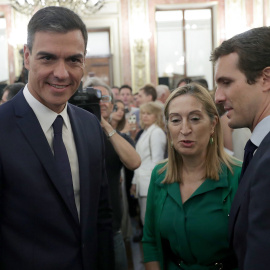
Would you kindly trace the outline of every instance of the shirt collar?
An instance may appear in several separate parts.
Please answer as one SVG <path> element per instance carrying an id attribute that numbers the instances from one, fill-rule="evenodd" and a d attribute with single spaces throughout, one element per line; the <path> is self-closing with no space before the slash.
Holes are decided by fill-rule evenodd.
<path id="1" fill-rule="evenodd" d="M 70 128 L 70 124 L 68 120 L 67 107 L 67 103 L 63 111 L 59 114 L 56 113 L 44 105 L 35 98 L 30 92 L 28 88 L 28 85 L 26 85 L 23 91 L 24 96 L 30 107 L 31 107 L 39 121 L 44 132 L 45 133 L 50 129 L 57 116 L 60 115 L 63 117 L 64 123 L 68 130 Z"/>
<path id="2" fill-rule="evenodd" d="M 259 122 L 254 129 L 250 139 L 258 148 L 262 141 L 265 137 L 270 131 L 270 115 L 269 115 Z"/>

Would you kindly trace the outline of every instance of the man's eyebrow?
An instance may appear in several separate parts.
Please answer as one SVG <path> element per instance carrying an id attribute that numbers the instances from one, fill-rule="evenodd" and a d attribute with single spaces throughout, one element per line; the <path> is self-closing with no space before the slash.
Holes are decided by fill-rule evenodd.
<path id="1" fill-rule="evenodd" d="M 41 51 L 37 53 L 37 56 L 46 56 L 55 57 L 55 55 L 51 53 L 45 51 Z"/>
<path id="2" fill-rule="evenodd" d="M 44 51 L 41 51 L 37 53 L 37 56 L 46 56 L 53 57 L 53 58 L 57 57 L 55 54 Z M 76 58 L 84 58 L 84 55 L 80 53 L 78 54 L 76 54 L 68 56 L 67 59 Z"/>
<path id="3" fill-rule="evenodd" d="M 79 54 L 72 55 L 66 58 L 69 58 L 67 59 L 74 58 L 84 58 L 84 55 L 79 53 Z"/>
<path id="4" fill-rule="evenodd" d="M 225 80 L 228 81 L 232 81 L 232 79 L 228 77 L 222 76 L 220 78 L 219 76 L 216 80 L 216 83 L 219 83 Z"/>

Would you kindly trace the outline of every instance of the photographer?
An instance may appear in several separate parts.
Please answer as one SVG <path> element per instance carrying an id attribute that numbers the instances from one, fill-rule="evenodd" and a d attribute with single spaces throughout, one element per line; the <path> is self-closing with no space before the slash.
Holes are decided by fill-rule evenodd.
<path id="1" fill-rule="evenodd" d="M 115 259 L 115 269 L 120 270 L 127 270 L 127 258 L 122 234 L 120 230 L 122 217 L 122 212 L 120 188 L 120 172 L 123 165 L 130 170 L 134 170 L 140 166 L 141 162 L 140 157 L 134 148 L 134 144 L 130 137 L 113 129 L 109 122 L 109 118 L 113 108 L 113 96 L 110 87 L 105 84 L 98 78 L 93 77 L 88 79 L 86 87 L 92 87 L 101 91 L 102 95 L 100 100 L 101 124 L 105 134 L 105 151 L 106 169 L 109 185 L 112 209 L 113 209 L 113 220 Z"/>

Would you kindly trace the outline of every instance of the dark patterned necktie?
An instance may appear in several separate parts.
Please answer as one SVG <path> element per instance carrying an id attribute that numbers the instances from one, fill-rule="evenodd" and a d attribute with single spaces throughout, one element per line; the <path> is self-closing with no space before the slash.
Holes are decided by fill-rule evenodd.
<path id="1" fill-rule="evenodd" d="M 72 178 L 71 170 L 69 161 L 66 149 L 63 141 L 62 134 L 63 120 L 62 116 L 58 115 L 52 126 L 53 126 L 54 134 L 53 144 L 54 154 L 55 163 L 59 174 L 61 175 L 65 182 L 64 184 L 66 185 L 69 197 L 70 198 L 75 202 L 74 196 L 74 192 Z"/>
<path id="2" fill-rule="evenodd" d="M 253 154 L 254 152 L 258 147 L 251 142 L 251 140 L 247 140 L 249 141 L 246 143 L 244 155 L 244 159 L 243 163 L 242 168 L 240 179 L 241 180 L 245 171 L 247 168 L 250 162 L 253 157 Z"/>

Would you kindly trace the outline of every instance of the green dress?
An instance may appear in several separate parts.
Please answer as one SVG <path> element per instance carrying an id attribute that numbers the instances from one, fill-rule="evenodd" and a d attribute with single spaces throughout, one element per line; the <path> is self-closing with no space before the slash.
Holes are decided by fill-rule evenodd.
<path id="1" fill-rule="evenodd" d="M 162 270 L 211 270 L 218 269 L 214 264 L 230 256 L 233 251 L 229 249 L 228 232 L 228 217 L 232 201 L 237 189 L 241 170 L 241 162 L 236 166 L 232 166 L 234 172 L 233 176 L 226 166 L 222 166 L 222 172 L 218 181 L 207 179 L 201 185 L 184 204 L 182 203 L 179 183 L 167 184 L 162 184 L 166 172 L 158 174 L 159 169 L 165 165 L 163 164 L 157 165 L 153 171 L 148 193 L 143 242 L 144 262 L 159 261 Z M 170 245 L 171 250 L 182 259 L 181 268 L 172 262 L 164 253 L 162 239 L 167 241 Z"/>

